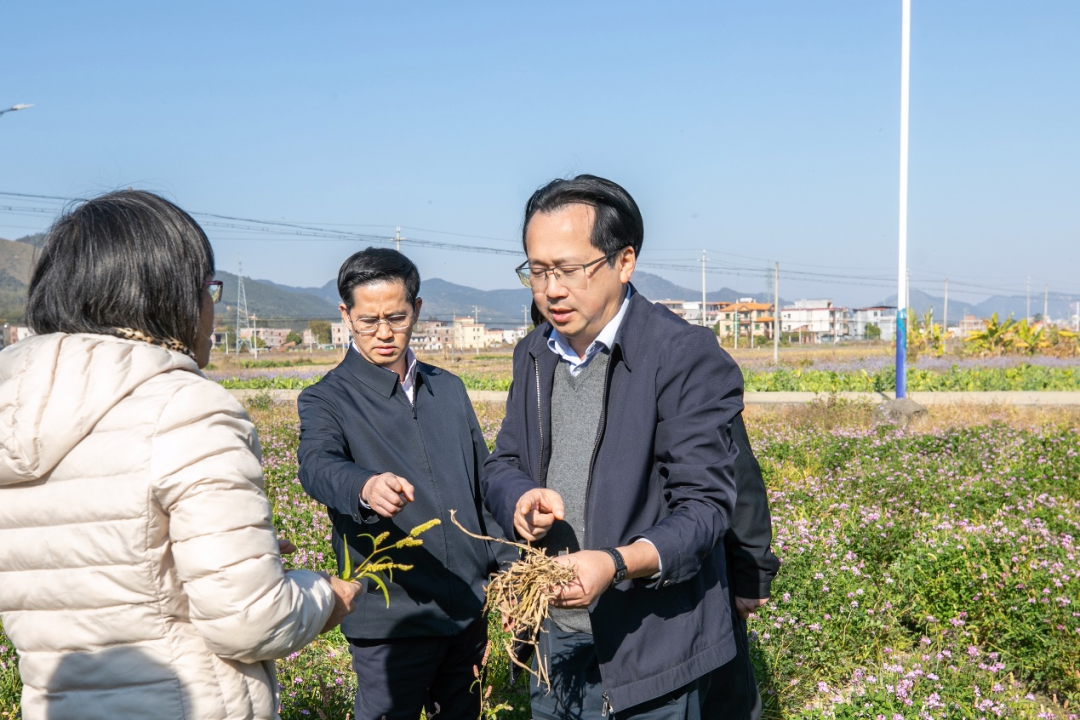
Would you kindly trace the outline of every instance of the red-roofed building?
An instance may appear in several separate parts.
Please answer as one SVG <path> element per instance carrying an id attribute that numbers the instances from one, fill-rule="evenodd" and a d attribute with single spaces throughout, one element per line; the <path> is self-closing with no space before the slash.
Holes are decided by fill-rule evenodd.
<path id="1" fill-rule="evenodd" d="M 717 323 L 718 333 L 721 338 L 732 338 L 736 332 L 736 327 L 740 338 L 745 338 L 749 342 L 751 334 L 755 336 L 764 336 L 771 339 L 773 335 L 774 321 L 774 305 L 770 303 L 762 303 L 756 302 L 751 299 L 743 299 L 737 302 L 728 304 L 720 310 Z"/>

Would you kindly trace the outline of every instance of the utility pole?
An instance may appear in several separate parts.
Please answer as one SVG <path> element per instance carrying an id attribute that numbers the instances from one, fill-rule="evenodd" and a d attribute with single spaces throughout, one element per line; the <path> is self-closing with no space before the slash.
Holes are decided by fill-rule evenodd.
<path id="1" fill-rule="evenodd" d="M 943 338 L 947 340 L 948 334 L 948 279 L 945 277 L 944 286 L 944 303 L 942 327 L 943 334 Z"/>
<path id="2" fill-rule="evenodd" d="M 257 316 L 253 315 L 252 314 L 251 319 L 253 323 L 252 342 L 251 344 L 253 349 L 254 355 L 254 359 L 258 359 L 258 345 L 257 322 Z"/>
<path id="3" fill-rule="evenodd" d="M 774 262 L 774 351 L 773 355 L 774 359 L 774 364 L 778 364 L 779 335 L 780 335 L 779 309 L 778 302 L 778 262 Z"/>
<path id="4" fill-rule="evenodd" d="M 755 346 L 754 329 L 755 322 L 754 313 L 755 311 L 752 308 L 749 312 L 749 323 L 750 347 L 753 350 Z"/>
<path id="5" fill-rule="evenodd" d="M 1025 321 L 1029 323 L 1031 318 L 1030 307 L 1030 275 L 1027 279 L 1026 298 L 1026 314 Z"/>
<path id="6" fill-rule="evenodd" d="M 529 316 L 529 307 L 524 305 L 522 307 L 523 311 L 524 327 L 527 333 L 530 323 L 531 319 Z"/>
<path id="7" fill-rule="evenodd" d="M 706 253 L 703 248 L 701 261 L 702 265 L 702 293 L 701 316 L 701 323 L 703 327 L 707 326 L 706 317 L 706 267 Z"/>
<path id="8" fill-rule="evenodd" d="M 400 245 L 401 241 L 405 239 L 401 235 L 401 227 L 397 226 L 396 230 L 395 239 L 395 249 L 400 253 Z"/>
<path id="9" fill-rule="evenodd" d="M 738 349 L 738 340 L 740 332 L 738 301 L 733 305 L 734 313 L 733 311 L 734 319 L 734 349 Z"/>
<path id="10" fill-rule="evenodd" d="M 474 324 L 479 324 L 478 321 L 478 310 L 477 306 L 473 305 L 474 313 Z"/>
<path id="11" fill-rule="evenodd" d="M 224 332 L 224 350 L 226 355 L 230 354 L 229 353 L 228 333 L 226 329 Z"/>

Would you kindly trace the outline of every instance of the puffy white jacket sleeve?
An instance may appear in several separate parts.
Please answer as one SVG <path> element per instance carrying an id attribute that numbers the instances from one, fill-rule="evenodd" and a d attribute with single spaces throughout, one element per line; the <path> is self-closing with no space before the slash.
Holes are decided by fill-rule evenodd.
<path id="1" fill-rule="evenodd" d="M 153 439 L 152 469 L 157 499 L 168 517 L 168 535 L 176 571 L 189 602 L 190 620 L 204 638 L 210 650 L 223 658 L 248 663 L 286 656 L 315 639 L 333 610 L 334 598 L 329 581 L 311 571 L 284 572 L 271 519 L 271 508 L 263 490 L 258 440 L 253 426 L 236 400 L 217 384 L 201 378 L 184 385 L 173 397 L 160 417 Z"/>

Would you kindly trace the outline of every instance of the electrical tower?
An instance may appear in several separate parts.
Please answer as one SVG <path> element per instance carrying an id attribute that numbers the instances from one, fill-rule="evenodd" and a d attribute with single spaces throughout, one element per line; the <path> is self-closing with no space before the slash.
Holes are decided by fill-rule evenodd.
<path id="1" fill-rule="evenodd" d="M 251 344 L 249 338 L 242 338 L 242 328 L 250 330 L 250 321 L 247 306 L 246 295 L 242 270 L 242 258 L 238 262 L 237 302 L 236 339 L 236 353 L 239 354 L 242 345 L 247 345 L 250 350 Z"/>

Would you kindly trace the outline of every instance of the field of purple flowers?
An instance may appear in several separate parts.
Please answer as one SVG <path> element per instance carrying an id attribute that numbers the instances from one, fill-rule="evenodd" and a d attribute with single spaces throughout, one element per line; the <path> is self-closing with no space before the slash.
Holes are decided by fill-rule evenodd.
<path id="1" fill-rule="evenodd" d="M 1075 718 L 1080 689 L 1080 565 L 1075 541 L 1080 535 L 1080 436 L 1075 415 L 1033 425 L 1015 421 L 940 423 L 907 430 L 872 424 L 866 407 L 840 405 L 800 418 L 756 414 L 748 423 L 769 484 L 775 531 L 775 549 L 784 562 L 771 602 L 750 627 L 768 714 L 854 718 L 1004 717 Z"/>
<path id="2" fill-rule="evenodd" d="M 1021 415 L 1007 410 L 972 417 L 971 411 L 940 410 L 928 420 L 906 429 L 872 423 L 870 407 L 837 402 L 782 413 L 759 411 L 748 415 L 747 424 L 769 486 L 775 529 L 775 548 L 784 563 L 771 602 L 750 621 L 753 655 L 768 717 L 823 717 L 892 720 L 903 718 L 1077 718 L 1080 689 L 1080 427 L 1076 413 Z M 326 513 L 306 496 L 296 478 L 297 420 L 292 406 L 251 407 L 263 444 L 266 484 L 280 532 L 300 548 L 289 561 L 293 567 L 333 568 Z M 354 684 L 344 640 L 336 631 L 279 664 L 283 718 L 347 718 Z M 0 717 L 17 717 L 18 681 L 11 644 L 0 633 Z M 526 697 L 505 687 L 505 669 L 497 663 L 491 677 L 495 697 L 519 708 L 500 717 L 528 718 Z M 486 437 L 493 438 L 500 420 L 500 407 L 477 407 Z"/>

